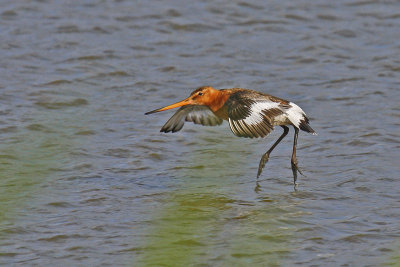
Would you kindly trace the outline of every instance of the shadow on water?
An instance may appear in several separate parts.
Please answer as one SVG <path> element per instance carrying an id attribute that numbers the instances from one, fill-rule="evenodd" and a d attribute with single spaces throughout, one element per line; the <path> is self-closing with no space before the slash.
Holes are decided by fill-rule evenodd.
<path id="1" fill-rule="evenodd" d="M 260 264 L 264 266 L 277 266 L 292 250 L 291 242 L 296 228 L 292 223 L 292 218 L 304 215 L 295 209 L 296 203 L 288 192 L 277 193 L 272 194 L 268 189 L 260 186 L 257 194 L 254 190 L 256 183 L 255 177 L 245 173 L 243 168 L 237 167 L 230 168 L 220 166 L 226 166 L 228 161 L 230 166 L 239 166 L 244 162 L 243 149 L 239 142 L 232 142 L 228 149 L 226 145 L 210 144 L 205 144 L 199 149 L 190 154 L 183 164 L 189 165 L 173 169 L 177 172 L 180 183 L 169 195 L 158 209 L 154 211 L 150 230 L 146 235 L 143 247 L 143 253 L 136 259 L 135 266 L 139 263 L 143 265 L 184 266 L 207 264 L 215 265 L 222 264 Z M 207 146 L 217 146 L 217 149 L 208 149 Z M 268 183 L 272 181 L 262 181 Z"/>

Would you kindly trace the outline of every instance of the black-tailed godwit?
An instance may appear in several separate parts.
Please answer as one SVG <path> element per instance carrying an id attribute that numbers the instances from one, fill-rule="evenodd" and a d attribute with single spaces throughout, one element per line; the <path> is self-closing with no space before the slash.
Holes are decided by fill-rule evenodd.
<path id="1" fill-rule="evenodd" d="M 297 105 L 292 102 L 263 93 L 252 90 L 240 88 L 224 89 L 217 90 L 209 86 L 205 86 L 197 89 L 186 99 L 171 105 L 145 113 L 146 115 L 179 107 L 181 108 L 165 123 L 160 132 L 176 132 L 182 129 L 184 121 L 188 121 L 207 126 L 214 126 L 222 124 L 223 120 L 227 120 L 232 131 L 236 136 L 253 138 L 264 137 L 268 135 L 274 128 L 274 126 L 281 126 L 284 132 L 265 154 L 261 158 L 258 169 L 257 178 L 261 175 L 262 170 L 267 162 L 272 151 L 289 132 L 288 125 L 292 125 L 294 129 L 294 135 L 293 150 L 291 160 L 291 165 L 295 186 L 297 179 L 297 172 L 302 173 L 298 167 L 298 163 L 296 155 L 296 149 L 299 129 L 312 134 L 316 135 L 315 131 L 309 126 L 309 120 L 303 110 Z"/>

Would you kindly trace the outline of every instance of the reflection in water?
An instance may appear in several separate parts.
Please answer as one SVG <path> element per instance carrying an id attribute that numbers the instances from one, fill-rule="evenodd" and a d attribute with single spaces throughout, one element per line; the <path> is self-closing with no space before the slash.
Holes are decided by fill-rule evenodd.
<path id="1" fill-rule="evenodd" d="M 230 208 L 227 204 L 232 201 L 227 198 L 217 196 L 210 194 L 177 192 L 176 194 L 171 195 L 169 203 L 164 205 L 161 211 L 155 216 L 157 223 L 151 228 L 151 232 L 147 236 L 147 243 L 142 261 L 148 265 L 188 266 L 195 263 L 201 263 L 209 252 L 208 249 L 212 242 L 213 234 L 217 233 L 219 229 L 218 222 L 220 222 L 223 212 Z"/>
<path id="2" fill-rule="evenodd" d="M 260 190 L 258 195 L 254 195 L 251 189 L 256 183 L 255 174 L 246 179 L 242 167 L 231 169 L 240 179 L 222 174 L 229 171 L 225 165 L 238 166 L 243 164 L 243 159 L 240 155 L 240 142 L 232 143 L 229 147 L 230 152 L 226 151 L 228 147 L 215 141 L 207 140 L 212 144 L 207 144 L 203 148 L 193 152 L 182 164 L 195 164 L 203 168 L 195 168 L 191 167 L 177 169 L 183 183 L 179 188 L 170 193 L 164 204 L 153 211 L 154 222 L 146 236 L 145 244 L 143 249 L 144 255 L 140 256 L 134 265 L 140 263 L 147 265 L 186 266 L 206 263 L 243 264 L 248 263 L 270 265 L 281 265 L 281 260 L 285 258 L 291 250 L 290 241 L 293 237 L 296 228 L 286 222 L 292 217 L 298 217 L 301 213 L 295 209 L 295 202 L 282 196 L 272 195 L 267 195 Z M 220 149 L 207 149 L 216 146 Z"/>
<path id="3" fill-rule="evenodd" d="M 293 204 L 273 203 L 266 205 L 271 199 L 260 199 L 260 204 L 256 204 L 232 199 L 216 194 L 211 194 L 196 192 L 178 192 L 170 197 L 170 201 L 155 216 L 157 222 L 151 229 L 150 233 L 146 234 L 147 240 L 144 250 L 144 256 L 138 262 L 150 265 L 168 265 L 185 266 L 199 264 L 206 262 L 245 263 L 250 261 L 251 263 L 280 265 L 281 260 L 285 258 L 291 250 L 290 241 L 294 236 L 296 228 L 286 222 L 291 217 L 299 216 L 299 213 L 293 210 Z M 212 249 L 218 246 L 218 250 Z"/>

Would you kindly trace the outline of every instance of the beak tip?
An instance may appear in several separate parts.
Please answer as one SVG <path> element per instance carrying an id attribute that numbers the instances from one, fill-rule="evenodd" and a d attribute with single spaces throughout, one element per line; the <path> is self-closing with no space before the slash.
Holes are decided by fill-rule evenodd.
<path id="1" fill-rule="evenodd" d="M 148 115 L 159 112 L 160 110 L 161 109 L 157 109 L 144 113 L 144 115 Z"/>

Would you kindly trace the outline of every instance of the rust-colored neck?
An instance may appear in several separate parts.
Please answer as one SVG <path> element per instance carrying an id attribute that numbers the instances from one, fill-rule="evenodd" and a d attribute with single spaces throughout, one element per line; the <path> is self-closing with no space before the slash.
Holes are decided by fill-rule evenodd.
<path id="1" fill-rule="evenodd" d="M 208 104 L 209 108 L 214 112 L 216 112 L 222 108 L 226 102 L 229 97 L 231 93 L 227 90 L 213 90 L 212 93 L 211 101 Z"/>

